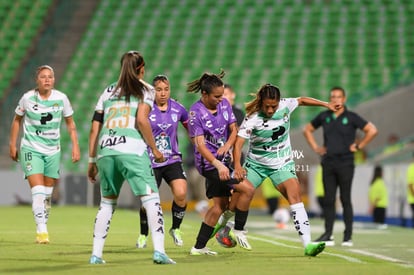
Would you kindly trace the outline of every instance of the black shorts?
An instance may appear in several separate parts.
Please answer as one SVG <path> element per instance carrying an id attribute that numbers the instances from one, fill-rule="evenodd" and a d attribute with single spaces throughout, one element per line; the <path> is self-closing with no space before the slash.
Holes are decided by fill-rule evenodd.
<path id="1" fill-rule="evenodd" d="M 214 170 L 204 171 L 202 175 L 206 178 L 205 184 L 206 188 L 206 195 L 208 199 L 210 199 L 214 197 L 230 197 L 231 195 L 231 190 L 233 189 L 233 185 L 239 183 L 236 179 L 232 179 L 225 181 L 221 181 L 219 177 L 218 170 L 216 169 L 212 169 Z"/>
<path id="2" fill-rule="evenodd" d="M 160 188 L 163 179 L 169 184 L 171 183 L 170 182 L 176 179 L 185 179 L 186 181 L 186 176 L 182 166 L 182 162 L 177 162 L 162 167 L 156 168 L 153 169 L 157 184 L 158 188 Z"/>

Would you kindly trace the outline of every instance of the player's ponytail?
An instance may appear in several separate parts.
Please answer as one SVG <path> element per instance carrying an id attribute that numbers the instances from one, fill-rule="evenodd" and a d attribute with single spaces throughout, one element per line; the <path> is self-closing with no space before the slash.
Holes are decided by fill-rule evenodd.
<path id="1" fill-rule="evenodd" d="M 130 101 L 130 97 L 133 96 L 143 101 L 144 94 L 143 96 L 144 89 L 147 89 L 143 82 L 142 83 L 138 77 L 138 75 L 145 65 L 144 58 L 139 52 L 135 51 L 129 51 L 122 56 L 121 61 L 121 70 L 116 87 L 113 91 L 114 93 L 118 93 L 118 89 L 120 89 L 118 96 L 119 97 L 125 96 L 125 100 L 128 102 Z"/>
<path id="2" fill-rule="evenodd" d="M 222 80 L 225 74 L 224 70 L 221 70 L 219 74 L 205 73 L 198 79 L 195 80 L 187 84 L 187 92 L 197 93 L 198 91 L 205 92 L 208 94 L 212 91 L 213 88 L 223 86 L 224 84 Z"/>

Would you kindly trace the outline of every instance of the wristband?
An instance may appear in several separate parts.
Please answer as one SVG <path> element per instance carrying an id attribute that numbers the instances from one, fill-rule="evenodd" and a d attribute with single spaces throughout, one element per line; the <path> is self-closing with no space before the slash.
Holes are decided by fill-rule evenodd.
<path id="1" fill-rule="evenodd" d="M 89 157 L 89 158 L 88 162 L 91 163 L 96 163 L 96 157 Z"/>

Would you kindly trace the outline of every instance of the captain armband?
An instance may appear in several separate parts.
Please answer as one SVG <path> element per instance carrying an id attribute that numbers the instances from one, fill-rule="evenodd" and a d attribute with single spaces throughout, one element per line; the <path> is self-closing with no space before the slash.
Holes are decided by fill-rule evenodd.
<path id="1" fill-rule="evenodd" d="M 98 113 L 100 112 L 95 111 L 93 116 L 92 121 L 96 121 L 102 123 L 103 123 L 104 114 L 102 113 Z"/>

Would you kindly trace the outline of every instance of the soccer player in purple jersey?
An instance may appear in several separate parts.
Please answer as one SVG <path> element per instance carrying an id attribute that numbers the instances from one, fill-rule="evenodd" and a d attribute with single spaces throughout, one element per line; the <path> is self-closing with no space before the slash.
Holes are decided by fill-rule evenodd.
<path id="1" fill-rule="evenodd" d="M 205 73 L 198 79 L 188 83 L 187 92 L 201 92 L 201 98 L 190 107 L 188 129 L 191 140 L 194 146 L 195 162 L 197 169 L 201 175 L 206 178 L 206 194 L 208 198 L 213 200 L 213 206 L 210 207 L 205 215 L 198 234 L 195 245 L 190 251 L 190 255 L 216 255 L 217 253 L 207 248 L 206 245 L 221 214 L 227 209 L 232 191 L 237 192 L 239 197 L 237 201 L 235 212 L 235 219 L 234 232 L 240 245 L 244 247 L 247 242 L 244 229 L 248 214 L 248 207 L 254 192 L 254 187 L 244 180 L 239 181 L 232 178 L 229 167 L 231 159 L 229 150 L 230 151 L 235 141 L 237 133 L 237 123 L 230 104 L 227 100 L 223 100 L 224 85 L 221 79 L 224 75 L 223 70 L 219 75 L 215 74 Z"/>
<path id="2" fill-rule="evenodd" d="M 165 161 L 162 163 L 156 163 L 153 154 L 148 150 L 158 187 L 160 188 L 163 178 L 171 188 L 173 195 L 173 200 L 171 209 L 172 215 L 172 226 L 169 232 L 177 246 L 183 246 L 182 233 L 181 235 L 180 226 L 184 218 L 187 204 L 186 198 L 187 190 L 187 182 L 185 173 L 182 164 L 182 155 L 179 149 L 177 131 L 180 123 L 187 130 L 188 114 L 184 106 L 176 101 L 170 98 L 170 82 L 166 75 L 157 75 L 153 80 L 153 84 L 155 91 L 155 97 L 154 106 L 149 115 L 152 131 L 158 150 L 163 153 Z M 147 216 L 144 208 L 140 208 L 140 219 L 141 231 L 136 244 L 136 248 L 145 248 L 148 234 Z"/>

